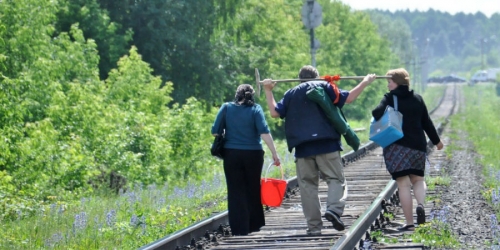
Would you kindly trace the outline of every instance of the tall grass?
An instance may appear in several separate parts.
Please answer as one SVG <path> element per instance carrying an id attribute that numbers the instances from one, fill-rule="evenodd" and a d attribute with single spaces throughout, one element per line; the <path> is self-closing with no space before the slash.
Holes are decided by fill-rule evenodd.
<path id="1" fill-rule="evenodd" d="M 68 205 L 53 203 L 46 206 L 38 211 L 37 215 L 29 218 L 16 220 L 2 225 L 2 237 L 0 241 L 0 249 L 134 249 L 158 239 L 176 231 L 181 227 L 186 227 L 209 216 L 213 213 L 222 211 L 226 209 L 225 188 L 225 182 L 220 174 L 199 184 L 189 183 L 183 188 L 153 185 L 146 187 L 137 186 L 127 191 L 121 191 L 119 195 L 110 195 L 106 197 L 95 197 L 82 199 L 76 203 Z"/>

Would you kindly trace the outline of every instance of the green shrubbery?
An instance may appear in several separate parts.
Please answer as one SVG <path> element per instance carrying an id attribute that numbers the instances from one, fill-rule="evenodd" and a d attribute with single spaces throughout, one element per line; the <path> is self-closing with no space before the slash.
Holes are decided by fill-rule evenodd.
<path id="1" fill-rule="evenodd" d="M 94 193 L 96 189 L 109 188 L 116 190 L 138 183 L 142 185 L 168 182 L 175 186 L 190 178 L 198 180 L 218 164 L 205 153 L 211 138 L 209 130 L 215 111 L 207 112 L 205 107 L 194 98 L 188 99 L 185 105 L 171 105 L 172 83 L 163 84 L 160 78 L 152 75 L 152 70 L 141 58 L 134 47 L 118 63 L 118 67 L 110 72 L 106 81 L 100 81 L 97 67 L 99 60 L 95 43 L 91 40 L 86 40 L 77 25 L 72 26 L 70 33 L 61 33 L 53 38 L 56 2 L 39 2 L 40 10 L 30 9 L 30 0 L 1 4 L 2 13 L 12 18 L 11 23 L 4 23 L 0 30 L 2 41 L 0 95 L 0 222 L 30 215 L 44 204 L 52 202 L 68 202 Z"/>

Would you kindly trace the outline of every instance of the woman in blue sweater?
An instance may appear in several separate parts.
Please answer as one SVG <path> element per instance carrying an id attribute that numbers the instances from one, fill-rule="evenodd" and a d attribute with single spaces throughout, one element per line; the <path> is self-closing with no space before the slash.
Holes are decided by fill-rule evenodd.
<path id="1" fill-rule="evenodd" d="M 398 106 L 398 110 L 403 116 L 402 128 L 404 136 L 397 141 L 383 149 L 383 154 L 387 169 L 397 183 L 401 205 L 406 219 L 406 225 L 398 229 L 403 231 L 408 230 L 414 230 L 413 213 L 411 191 L 412 187 L 418 205 L 416 209 L 417 217 L 417 224 L 425 223 L 425 215 L 424 206 L 426 191 L 427 187 L 424 178 L 425 163 L 427 154 L 427 145 L 424 131 L 439 151 L 443 148 L 443 144 L 430 117 L 426 106 L 421 96 L 413 92 L 410 88 L 409 74 L 404 68 L 389 70 L 386 75 L 392 76 L 388 81 L 388 88 L 390 92 L 385 94 L 380 103 L 372 112 L 374 119 L 379 120 L 383 115 L 387 106 L 394 107 L 393 95 L 397 97 Z"/>
<path id="2" fill-rule="evenodd" d="M 225 131 L 224 158 L 223 163 L 227 186 L 228 196 L 228 206 L 229 222 L 231 229 L 232 235 L 246 235 L 252 232 L 259 231 L 261 227 L 265 225 L 264 211 L 261 202 L 261 190 L 260 185 L 261 173 L 264 161 L 264 153 L 261 142 L 261 138 L 265 142 L 272 154 L 274 164 L 280 166 L 280 161 L 276 152 L 275 146 L 262 109 L 260 105 L 255 103 L 254 98 L 254 91 L 251 85 L 243 84 L 237 87 L 234 101 L 224 104 L 219 111 L 211 130 L 213 136 L 217 135 L 217 129 L 221 122 L 225 122 Z M 227 108 L 226 113 L 225 121 L 222 120 L 223 108 Z"/>

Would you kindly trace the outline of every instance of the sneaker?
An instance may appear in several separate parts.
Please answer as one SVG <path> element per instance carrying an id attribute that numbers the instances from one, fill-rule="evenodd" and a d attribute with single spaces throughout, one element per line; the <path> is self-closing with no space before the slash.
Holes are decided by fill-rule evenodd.
<path id="1" fill-rule="evenodd" d="M 340 216 L 336 213 L 330 210 L 327 210 L 324 215 L 327 220 L 331 222 L 332 222 L 334 229 L 339 230 L 337 231 L 342 231 L 346 228 L 345 227 L 343 223 L 340 219 Z"/>
<path id="2" fill-rule="evenodd" d="M 423 205 L 421 204 L 420 203 L 416 209 L 417 219 L 417 224 L 419 224 L 420 225 L 425 223 L 426 221 L 425 215 L 425 211 Z"/>
<path id="3" fill-rule="evenodd" d="M 313 230 L 307 229 L 306 231 L 307 235 L 314 236 L 321 235 L 321 233 L 322 235 L 321 230 Z"/>

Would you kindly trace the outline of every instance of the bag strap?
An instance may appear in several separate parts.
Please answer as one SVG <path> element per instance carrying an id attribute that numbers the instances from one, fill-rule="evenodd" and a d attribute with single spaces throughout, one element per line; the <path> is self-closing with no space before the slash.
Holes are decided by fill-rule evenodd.
<path id="1" fill-rule="evenodd" d="M 223 105 L 222 116 L 222 120 L 219 126 L 219 131 L 218 129 L 219 135 L 222 135 L 224 128 L 225 130 L 226 117 L 227 107 L 227 103 L 224 103 Z"/>
<path id="2" fill-rule="evenodd" d="M 394 110 L 397 111 L 398 111 L 398 105 L 397 96 L 395 95 L 393 95 L 394 106 Z"/>

